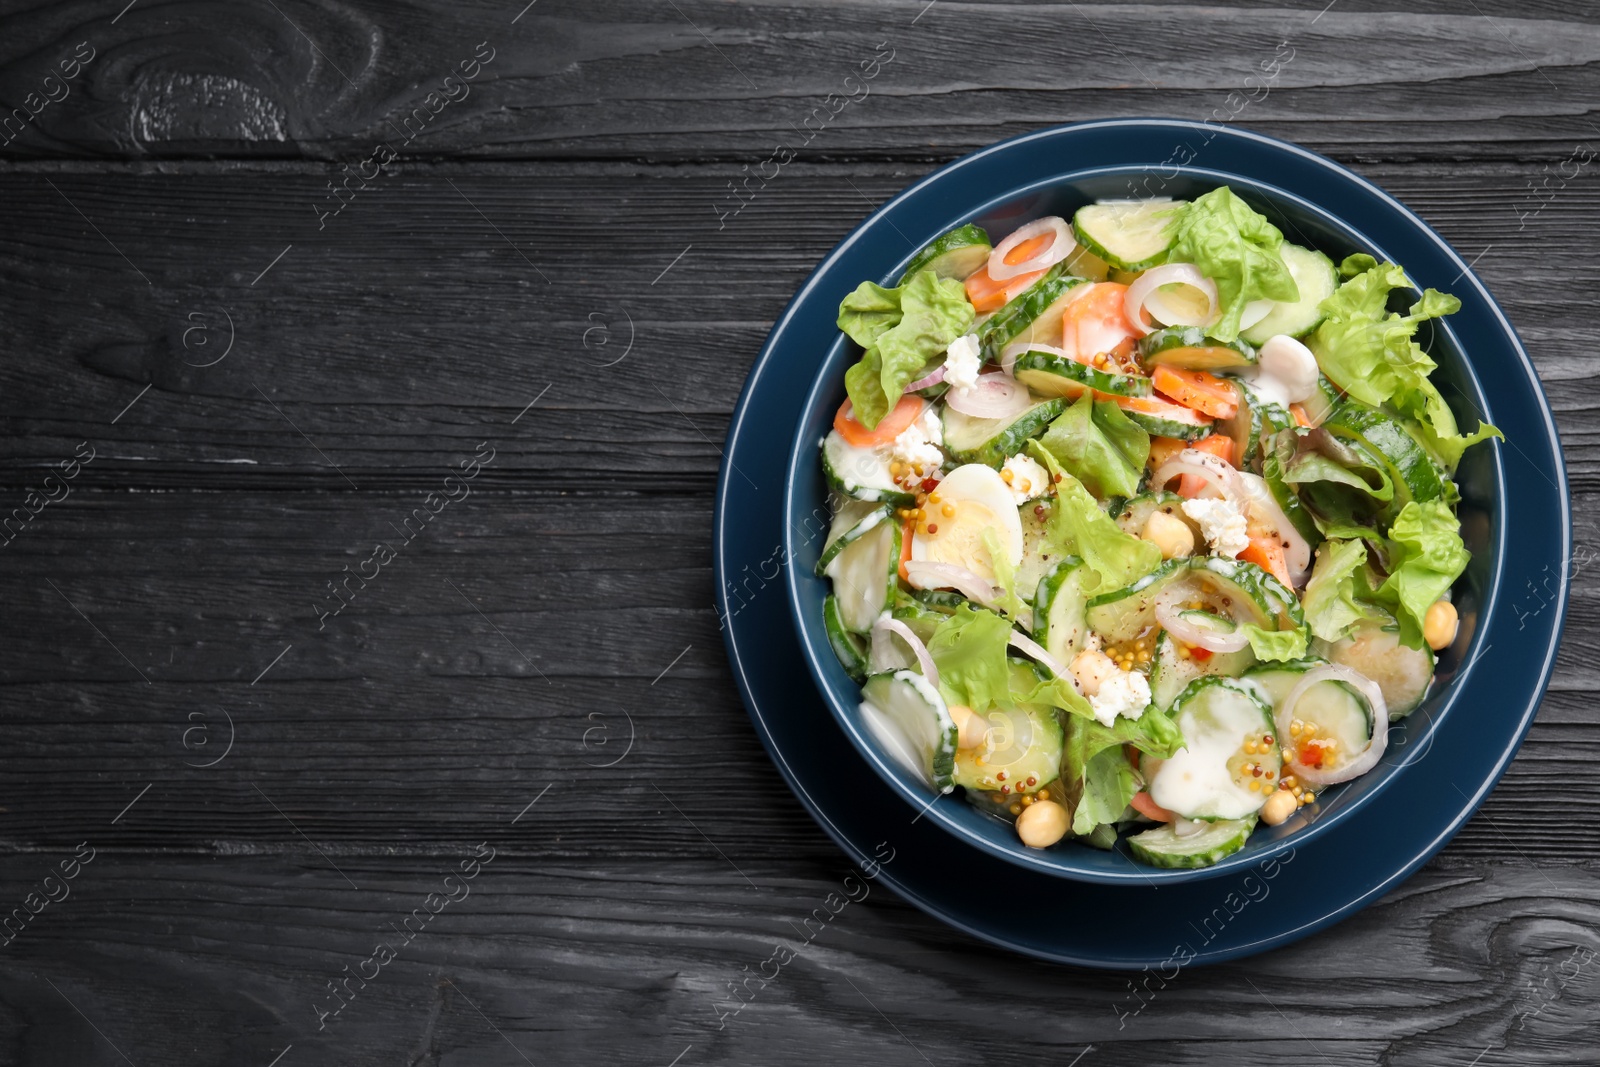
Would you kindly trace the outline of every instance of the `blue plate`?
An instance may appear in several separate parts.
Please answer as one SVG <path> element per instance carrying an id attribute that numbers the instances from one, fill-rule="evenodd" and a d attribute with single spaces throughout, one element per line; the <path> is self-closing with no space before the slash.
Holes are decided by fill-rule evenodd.
<path id="1" fill-rule="evenodd" d="M 832 837 L 860 863 L 893 855 L 879 876 L 918 906 L 975 935 L 1041 957 L 1095 966 L 1128 967 L 1225 959 L 1257 952 L 1331 924 L 1386 892 L 1442 847 L 1497 781 L 1528 727 L 1551 671 L 1567 600 L 1565 582 L 1550 600 L 1518 604 L 1518 592 L 1535 587 L 1570 550 L 1570 519 L 1557 435 L 1535 373 L 1504 315 L 1462 260 L 1432 230 L 1376 187 L 1320 156 L 1258 134 L 1177 121 L 1127 120 L 1057 128 L 1005 142 L 949 165 L 898 196 L 832 251 L 793 300 L 754 366 L 734 418 L 719 484 L 716 535 L 719 609 L 729 653 L 758 734 L 794 791 Z M 1009 210 L 1021 217 L 1047 212 L 1057 196 L 1106 195 L 1107 180 L 1126 191 L 1129 175 L 1138 182 L 1128 195 L 1183 195 L 1194 182 L 1256 190 L 1277 205 L 1298 205 L 1295 224 L 1321 219 L 1332 227 L 1304 241 L 1333 251 L 1371 247 L 1403 264 L 1420 284 L 1455 292 L 1464 303 L 1450 325 L 1473 342 L 1467 362 L 1452 360 L 1441 373 L 1458 398 L 1504 429 L 1512 446 L 1479 446 L 1461 472 L 1477 572 L 1468 576 L 1477 625 L 1458 645 L 1466 655 L 1441 665 L 1439 695 L 1392 744 L 1392 767 L 1379 786 L 1331 807 L 1315 822 L 1316 834 L 1262 843 L 1206 880 L 1174 881 L 1109 856 L 1104 871 L 1050 871 L 989 839 L 976 840 L 867 758 L 824 709 L 830 704 L 798 680 L 810 668 L 838 707 L 825 644 L 808 650 L 798 640 L 778 571 L 788 563 L 806 569 L 804 538 L 791 537 L 786 509 L 801 486 L 770 484 L 795 451 L 788 427 L 806 426 L 841 356 L 833 320 L 838 299 L 862 278 L 886 276 L 925 239 L 959 221 Z M 1160 901 L 1162 908 L 1140 907 L 1138 923 L 1081 922 L 1082 915 Z M 1483 401 L 1472 372 L 1494 384 L 1492 404 Z M 1004 908 L 977 886 L 1006 885 Z M 1435 348 L 1459 352 L 1454 336 L 1442 331 Z M 1062 160 L 1093 166 L 1063 170 Z"/>

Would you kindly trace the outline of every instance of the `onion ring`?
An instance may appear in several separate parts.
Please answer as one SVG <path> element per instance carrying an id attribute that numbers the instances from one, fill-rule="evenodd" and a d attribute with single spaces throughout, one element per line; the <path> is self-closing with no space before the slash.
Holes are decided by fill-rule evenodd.
<path id="1" fill-rule="evenodd" d="M 874 673 L 899 667 L 889 656 L 891 634 L 901 639 L 912 651 L 924 677 L 935 687 L 940 683 L 937 668 L 925 645 L 905 623 L 886 613 L 877 620 L 872 629 L 869 662 Z"/>
<path id="2" fill-rule="evenodd" d="M 914 392 L 944 382 L 946 366 L 942 363 L 933 372 L 919 379 L 908 384 L 905 388 L 905 392 Z"/>
<path id="3" fill-rule="evenodd" d="M 990 278 L 998 282 L 1048 268 L 1065 259 L 1076 249 L 1077 245 L 1065 220 L 1057 216 L 1047 216 L 1027 224 L 1014 231 L 992 250 L 986 268 Z M 1015 264 L 1007 264 L 1006 256 L 1023 242 L 1046 234 L 1052 234 L 1054 239 L 1040 251 L 1027 259 Z"/>
<path id="4" fill-rule="evenodd" d="M 1013 631 L 1008 640 L 1008 644 L 1034 659 L 1047 668 L 1057 677 L 1069 680 L 1075 688 L 1081 690 L 1081 686 L 1074 675 L 1064 667 L 1040 645 L 1019 632 Z"/>
<path id="5" fill-rule="evenodd" d="M 975 418 L 1004 418 L 1025 411 L 1032 402 L 1028 390 L 1007 374 L 1000 372 L 989 372 L 979 376 L 975 384 L 969 388 L 952 388 L 945 395 L 945 402 L 950 409 Z"/>
<path id="6" fill-rule="evenodd" d="M 1193 264 L 1174 263 L 1151 268 L 1130 284 L 1124 296 L 1124 315 L 1131 327 L 1142 337 L 1153 332 L 1155 328 L 1144 323 L 1139 311 L 1148 310 L 1153 318 L 1165 326 L 1182 325 L 1204 327 L 1216 317 L 1219 302 L 1216 284 L 1201 274 Z M 1185 317 L 1160 300 L 1158 290 L 1167 284 L 1182 284 L 1198 289 L 1208 298 L 1209 308 L 1204 321 L 1185 321 Z M 1147 307 L 1155 297 L 1156 306 Z"/>
<path id="7" fill-rule="evenodd" d="M 1381 689 L 1371 679 L 1343 665 L 1331 664 L 1308 670 L 1279 705 L 1275 713 L 1274 722 L 1280 739 L 1287 737 L 1293 720 L 1292 711 L 1299 698 L 1314 685 L 1327 680 L 1342 681 L 1356 688 L 1368 699 L 1372 712 L 1371 735 L 1367 747 L 1341 768 L 1330 771 L 1308 767 L 1298 761 L 1292 746 L 1283 748 L 1285 764 L 1301 781 L 1314 786 L 1327 786 L 1352 779 L 1365 773 L 1378 763 L 1387 747 L 1388 739 L 1388 711 Z"/>
<path id="8" fill-rule="evenodd" d="M 1241 472 L 1214 454 L 1191 448 L 1186 448 L 1161 465 L 1151 476 L 1150 486 L 1151 490 L 1160 490 L 1173 478 L 1183 474 L 1194 475 L 1207 483 L 1207 490 L 1214 490 L 1216 494 L 1242 504 L 1253 497 L 1241 479 Z"/>
<path id="9" fill-rule="evenodd" d="M 995 606 L 1002 592 L 991 582 L 969 570 L 951 564 L 929 561 L 909 560 L 904 564 L 908 581 L 914 588 L 927 589 L 950 588 L 985 606 Z"/>

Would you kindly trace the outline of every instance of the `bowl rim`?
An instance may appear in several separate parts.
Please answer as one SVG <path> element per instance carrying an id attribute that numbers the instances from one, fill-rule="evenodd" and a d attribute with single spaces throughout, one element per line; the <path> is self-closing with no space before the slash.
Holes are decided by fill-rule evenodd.
<path id="1" fill-rule="evenodd" d="M 875 772 L 922 817 L 926 813 L 950 836 L 1010 863 L 1064 880 L 1108 884 L 1176 882 L 1213 878 L 1270 860 L 1282 853 L 1308 844 L 1383 793 L 1397 776 L 1428 753 L 1433 735 L 1468 689 L 1468 679 L 1484 651 L 1486 623 L 1481 622 L 1460 655 L 1462 664 L 1442 689 L 1430 695 L 1437 703 L 1422 734 L 1429 742 L 1409 745 L 1383 777 L 1349 801 L 1344 790 L 1309 825 L 1202 869 L 1164 869 L 1140 866 L 1120 849 L 1127 870 L 1091 870 L 1070 862 L 1070 852 L 1030 850 L 971 831 L 938 809 L 940 797 L 887 758 L 853 720 L 824 673 L 835 657 L 802 608 L 802 584 L 819 580 L 797 567 L 796 508 L 802 464 L 815 464 L 815 445 L 802 440 L 801 432 L 824 394 L 840 386 L 822 371 L 844 341 L 841 334 L 823 356 L 790 437 L 783 501 L 787 604 L 809 672 L 838 726 Z M 1254 142 L 1274 152 L 1288 152 L 1354 185 L 1395 212 L 1462 271 L 1452 286 L 1466 279 L 1499 323 L 1519 360 L 1531 368 L 1524 346 L 1501 308 L 1461 256 L 1435 230 L 1391 194 L 1334 161 L 1295 144 L 1250 130 L 1177 119 L 1142 118 L 1101 120 L 1049 127 L 1010 138 L 956 159 L 906 187 L 857 225 L 818 265 L 793 302 L 797 305 L 827 266 L 862 239 L 878 236 L 890 213 L 924 189 L 982 161 L 1033 142 L 1096 129 L 1154 128 L 1177 133 L 1205 132 Z M 1175 176 L 1218 185 L 1235 180 L 1274 201 L 1309 213 L 1362 248 L 1382 257 L 1385 245 L 1322 204 L 1268 181 L 1224 168 L 1168 163 Z M 1066 168 L 965 205 L 926 239 L 1006 203 L 1071 182 L 1109 175 L 1148 173 L 1155 164 L 1133 162 Z M 1484 583 L 1479 619 L 1490 619 L 1498 607 L 1504 561 L 1504 459 L 1497 441 L 1492 447 L 1493 496 L 1486 510 L 1491 517 L 1488 571 Z M 1477 397 L 1464 398 L 1487 416 L 1491 409 L 1466 348 L 1447 321 L 1433 324 L 1463 356 L 1461 368 Z M 902 266 L 922 244 L 914 244 L 897 263 Z M 1536 388 L 1542 397 L 1542 385 L 1530 370 Z"/>

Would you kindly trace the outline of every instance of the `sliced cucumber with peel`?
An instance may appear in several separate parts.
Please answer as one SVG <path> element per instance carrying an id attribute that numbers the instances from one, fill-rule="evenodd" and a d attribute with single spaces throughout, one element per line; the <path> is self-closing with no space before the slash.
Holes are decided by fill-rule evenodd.
<path id="1" fill-rule="evenodd" d="M 1264 444 L 1271 435 L 1297 424 L 1286 408 L 1263 397 L 1241 379 L 1229 379 L 1236 393 L 1237 405 L 1234 416 L 1218 421 L 1216 431 L 1226 435 L 1234 441 L 1233 455 L 1238 469 L 1258 472 L 1262 469 Z"/>
<path id="2" fill-rule="evenodd" d="M 1152 705 L 1163 711 L 1168 711 L 1190 683 L 1199 678 L 1208 676 L 1235 677 L 1256 663 L 1256 657 L 1249 647 L 1230 653 L 1216 653 L 1205 659 L 1181 656 L 1178 643 L 1166 630 L 1157 635 L 1149 678 Z"/>
<path id="3" fill-rule="evenodd" d="M 1000 792 L 1012 796 L 1035 793 L 1058 779 L 1064 744 L 1064 731 L 1051 708 L 1031 705 L 1019 705 L 1014 707 L 994 708 L 983 714 L 988 724 L 984 742 L 975 748 L 957 750 L 953 782 L 969 789 Z"/>
<path id="4" fill-rule="evenodd" d="M 911 277 L 923 270 L 932 270 L 938 277 L 964 281 L 986 264 L 992 250 L 990 239 L 983 228 L 969 224 L 946 233 L 923 248 L 914 256 L 901 276 L 900 284 L 904 285 Z"/>
<path id="5" fill-rule="evenodd" d="M 1080 208 L 1073 217 L 1073 230 L 1078 243 L 1116 269 L 1131 271 L 1143 270 L 1164 262 L 1174 240 L 1177 217 L 1185 205 L 1182 201 L 1146 199 L 1142 200 L 1106 200 Z"/>
<path id="6" fill-rule="evenodd" d="M 1164 824 L 1128 838 L 1127 843 L 1137 859 L 1151 866 L 1166 868 L 1200 868 L 1213 865 L 1242 849 L 1256 826 L 1257 817 L 1253 814 L 1243 819 L 1215 820 L 1207 823 L 1195 833 L 1180 837 L 1173 823 Z"/>
<path id="7" fill-rule="evenodd" d="M 868 728 L 891 756 L 941 793 L 952 791 L 958 731 L 937 688 L 919 674 L 909 669 L 871 675 L 862 686 L 862 714 Z"/>
<path id="8" fill-rule="evenodd" d="M 1069 556 L 1054 566 L 1039 582 L 1033 601 L 1033 635 L 1057 663 L 1068 666 L 1079 652 L 1085 647 L 1089 630 L 1085 615 L 1087 596 L 1083 588 L 1083 580 L 1091 573 L 1076 556 Z"/>
<path id="9" fill-rule="evenodd" d="M 825 576 L 832 580 L 834 595 L 838 601 L 840 619 L 847 630 L 867 634 L 885 609 L 896 586 L 901 548 L 901 529 L 897 523 L 886 521 L 877 523 L 839 551 L 824 570 Z"/>
<path id="10" fill-rule="evenodd" d="M 1152 393 L 1150 378 L 1099 369 L 1072 359 L 1041 351 L 1029 351 L 1020 355 L 1014 365 L 1014 377 L 1035 393 L 1075 399 L 1090 391 L 1116 396 L 1147 397 Z"/>
<path id="11" fill-rule="evenodd" d="M 1021 560 L 1015 570 L 1015 584 L 1018 594 L 1030 604 L 1038 603 L 1038 591 L 1041 581 L 1065 560 L 1075 559 L 1056 545 L 1052 539 L 1048 527 L 1048 507 L 1044 501 L 1035 501 L 1023 506 L 1019 511 L 1023 532 L 1023 551 Z M 1037 509 L 1045 507 L 1045 515 L 1041 517 Z M 1037 629 L 1029 629 L 1036 634 Z"/>
<path id="12" fill-rule="evenodd" d="M 1087 613 L 1089 626 L 1112 643 L 1132 640 L 1155 624 L 1155 604 L 1158 594 L 1177 583 L 1203 604 L 1237 617 L 1241 608 L 1251 616 L 1245 620 L 1268 630 L 1295 628 L 1305 623 L 1297 596 L 1255 563 L 1211 557 L 1188 557 L 1167 561 L 1146 577 L 1125 588 L 1090 598 Z"/>
<path id="13" fill-rule="evenodd" d="M 1044 432 L 1050 422 L 1060 415 L 1066 405 L 1059 398 L 1039 401 L 1015 415 L 1001 418 L 979 418 L 967 415 L 945 405 L 941 414 L 944 447 L 956 464 L 980 463 L 999 469 L 1009 457 L 1023 451 L 1027 440 Z"/>
<path id="14" fill-rule="evenodd" d="M 823 612 L 825 629 L 830 645 L 845 671 L 857 683 L 864 681 L 867 675 L 867 647 L 863 637 L 850 631 L 844 624 L 841 616 L 837 597 L 830 595 L 824 599 Z"/>
<path id="15" fill-rule="evenodd" d="M 1156 330 L 1138 342 L 1141 356 L 1146 367 L 1164 366 L 1213 372 L 1254 366 L 1260 359 L 1254 346 L 1244 341 L 1225 342 L 1208 337 L 1203 329 L 1189 325 Z"/>
<path id="16" fill-rule="evenodd" d="M 1258 664 L 1243 672 L 1242 679 L 1260 687 L 1272 707 L 1276 709 L 1298 683 L 1305 672 L 1315 667 L 1325 665 L 1327 661 L 1319 657 L 1308 657 L 1300 660 L 1284 663 L 1272 662 Z"/>
<path id="17" fill-rule="evenodd" d="M 1299 291 L 1299 298 L 1292 302 L 1276 302 L 1266 316 L 1241 333 L 1246 342 L 1259 345 L 1271 337 L 1280 334 L 1298 338 L 1314 330 L 1326 317 L 1320 306 L 1338 287 L 1338 275 L 1332 261 L 1324 254 L 1286 242 L 1280 246 L 1279 253 Z"/>
<path id="18" fill-rule="evenodd" d="M 896 506 L 911 506 L 916 497 L 899 486 L 891 475 L 887 457 L 875 449 L 853 447 L 835 431 L 831 430 L 822 443 L 822 464 L 825 476 L 831 487 L 846 496 L 858 500 L 884 503 Z"/>
<path id="19" fill-rule="evenodd" d="M 1127 417 L 1151 435 L 1184 440 L 1194 440 L 1208 435 L 1214 431 L 1214 421 L 1195 410 L 1154 397 L 1144 397 L 1119 404 Z"/>
<path id="20" fill-rule="evenodd" d="M 815 569 L 817 576 L 824 576 L 828 567 L 837 555 L 857 539 L 884 521 L 891 521 L 892 509 L 889 505 L 871 501 L 845 500 L 834 517 L 828 533 L 828 537 Z"/>
<path id="21" fill-rule="evenodd" d="M 1187 819 L 1241 819 L 1257 811 L 1274 790 L 1282 769 L 1282 756 L 1278 746 L 1271 710 L 1255 688 L 1225 677 L 1208 676 L 1193 681 L 1173 703 L 1173 717 L 1184 738 L 1184 746 L 1166 760 L 1147 756 L 1140 763 L 1150 797 L 1157 804 Z"/>
<path id="22" fill-rule="evenodd" d="M 1026 339 L 1035 322 L 1039 321 L 1043 330 L 1045 316 L 1076 287 L 1087 284 L 1085 280 L 1070 273 L 1066 262 L 1061 262 L 1051 268 L 1016 297 L 1000 308 L 979 327 L 977 333 L 985 360 L 998 360 L 1001 349 L 1015 340 Z M 1057 321 L 1058 345 L 1060 314 L 1053 314 Z"/>

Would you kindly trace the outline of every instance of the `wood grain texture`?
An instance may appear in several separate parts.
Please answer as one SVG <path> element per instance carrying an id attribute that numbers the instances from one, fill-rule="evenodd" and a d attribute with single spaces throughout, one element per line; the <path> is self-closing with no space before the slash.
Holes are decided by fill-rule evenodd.
<path id="1" fill-rule="evenodd" d="M 1600 692 L 1600 426 L 1593 242 L 1600 192 L 1591 166 L 1562 181 L 1556 165 L 1600 141 L 1593 101 L 1600 15 L 1557 0 L 1190 4 L 561 0 L 502 5 L 251 0 L 223 7 L 164 0 L 69 2 L 0 13 L 0 523 L 79 446 L 95 450 L 70 487 L 1 546 L 0 904 L 15 908 L 85 839 L 99 854 L 0 956 L 0 1064 L 144 1064 L 907 1063 L 1211 1064 L 1264 1058 L 1389 1067 L 1593 1063 L 1600 852 L 1596 694 Z M 1202 118 L 1253 94 L 1232 121 L 1326 151 L 1404 199 L 1472 261 L 1526 339 L 1564 434 L 1578 548 L 1570 624 L 1553 683 L 1525 747 L 1480 813 L 1425 871 L 1346 924 L 1250 962 L 1182 973 L 1144 1004 L 1124 976 L 1047 966 L 981 946 L 876 889 L 719 1028 L 727 997 L 841 880 L 844 859 L 779 781 L 739 706 L 711 605 L 710 500 L 730 411 L 767 330 L 818 259 L 880 202 L 955 155 L 1046 124 L 1124 114 Z M 481 876 L 320 1032 L 315 1005 L 481 841 L 498 851 Z M 460 499 L 409 540 L 397 528 L 482 445 L 494 451 Z M 3 123 L 84 40 L 95 55 L 17 136 Z M 799 153 L 747 208 L 727 219 L 728 189 L 783 142 Z M 404 545 L 337 616 L 329 590 L 381 540 Z M 481 45 L 487 60 L 465 96 L 432 112 L 427 97 Z M 862 98 L 821 118 L 879 44 L 891 51 Z M 367 182 L 350 181 L 383 140 L 400 156 Z M 1246 80 L 1293 49 L 1270 85 Z"/>

